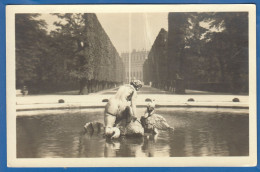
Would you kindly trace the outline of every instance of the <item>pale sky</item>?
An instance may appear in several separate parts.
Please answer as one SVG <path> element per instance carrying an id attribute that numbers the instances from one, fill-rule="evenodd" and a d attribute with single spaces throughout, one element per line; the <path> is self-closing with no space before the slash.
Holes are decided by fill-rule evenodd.
<path id="1" fill-rule="evenodd" d="M 125 52 L 134 49 L 139 50 L 143 49 L 150 50 L 153 43 L 161 28 L 168 30 L 168 13 L 110 13 L 97 13 L 97 16 L 102 26 L 110 38 L 113 44 L 116 48 L 119 53 Z M 39 18 L 45 20 L 48 25 L 48 30 L 52 30 L 56 28 L 53 26 L 53 22 L 59 20 L 57 17 L 49 14 L 42 14 Z"/>

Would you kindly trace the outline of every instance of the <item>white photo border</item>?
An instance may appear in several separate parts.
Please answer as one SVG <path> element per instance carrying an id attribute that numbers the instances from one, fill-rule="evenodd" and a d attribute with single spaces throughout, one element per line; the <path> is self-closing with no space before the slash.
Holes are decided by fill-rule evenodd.
<path id="1" fill-rule="evenodd" d="M 7 111 L 7 165 L 10 167 L 178 167 L 187 167 L 191 166 L 204 167 L 219 167 L 256 166 L 257 162 L 257 122 L 256 118 L 257 114 L 256 103 L 257 96 L 256 87 L 256 6 L 253 4 L 206 4 L 200 4 L 196 5 L 6 5 L 6 75 Z M 156 13 L 165 12 L 248 12 L 249 16 L 249 115 L 249 156 L 229 157 L 171 157 L 138 158 L 140 157 L 132 158 L 16 158 L 16 107 L 15 76 L 15 14 L 22 13 L 76 13 L 116 13 L 137 12 L 141 13 L 148 12 Z"/>

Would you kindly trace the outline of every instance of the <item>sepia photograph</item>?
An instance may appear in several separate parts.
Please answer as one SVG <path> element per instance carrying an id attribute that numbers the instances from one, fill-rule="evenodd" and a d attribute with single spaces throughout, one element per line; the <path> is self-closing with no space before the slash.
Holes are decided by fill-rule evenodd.
<path id="1" fill-rule="evenodd" d="M 157 166 L 256 166 L 256 46 L 255 5 L 242 5 L 71 5 L 33 5 L 7 5 L 7 141 L 8 165 L 12 167 L 84 167 Z"/>

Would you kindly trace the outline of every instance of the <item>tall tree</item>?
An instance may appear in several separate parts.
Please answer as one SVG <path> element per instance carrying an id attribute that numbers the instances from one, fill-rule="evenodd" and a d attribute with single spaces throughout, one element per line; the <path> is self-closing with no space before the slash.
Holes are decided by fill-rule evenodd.
<path id="1" fill-rule="evenodd" d="M 16 42 L 15 46 L 16 50 L 16 88 L 20 88 L 25 85 L 29 87 L 30 91 L 37 91 L 33 88 L 37 87 L 34 85 L 40 86 L 40 83 L 43 78 L 44 73 L 41 62 L 45 59 L 44 54 L 48 49 L 46 42 L 48 39 L 47 34 L 45 29 L 46 25 L 44 21 L 35 19 L 40 15 L 38 14 L 16 14 L 15 19 L 15 38 Z"/>
<path id="2" fill-rule="evenodd" d="M 211 82 L 222 83 L 219 87 L 226 87 L 222 90 L 228 91 L 232 90 L 234 92 L 247 91 L 248 85 L 248 14 L 243 12 L 237 12 L 225 13 L 219 12 L 221 13 L 169 13 L 169 24 L 168 49 L 169 79 L 172 81 L 176 81 L 176 73 L 187 82 L 189 87 L 195 84 Z M 244 85 L 243 89 L 238 85 Z"/>
<path id="3" fill-rule="evenodd" d="M 146 82 L 152 82 L 155 87 L 164 89 L 166 85 L 168 79 L 167 78 L 167 32 L 166 30 L 162 28 L 156 38 L 148 55 L 148 58 L 144 64 L 144 79 Z"/>
<path id="4" fill-rule="evenodd" d="M 212 47 L 209 51 L 213 52 L 218 61 L 220 67 L 221 81 L 227 83 L 230 87 L 232 91 L 236 93 L 241 91 L 248 92 L 248 13 L 244 12 L 233 12 L 229 13 L 209 13 L 205 20 L 209 22 L 211 28 L 218 28 L 222 30 L 221 32 L 209 33 L 206 36 L 209 38 L 208 45 Z M 242 84 L 245 87 L 241 87 Z"/>
<path id="5" fill-rule="evenodd" d="M 207 80 L 206 77 L 207 72 L 204 72 L 208 65 L 205 58 L 203 56 L 203 51 L 205 42 L 203 38 L 203 35 L 209 30 L 201 26 L 201 22 L 203 21 L 203 14 L 199 13 L 186 13 L 186 15 L 188 19 L 189 24 L 186 30 L 185 45 L 183 59 L 183 65 L 185 72 L 183 73 L 183 77 L 186 81 L 186 83 L 188 87 L 193 83 L 200 82 L 204 82 Z"/>
<path id="6" fill-rule="evenodd" d="M 76 14 L 72 14 L 69 13 L 65 14 L 54 14 L 64 21 L 54 23 L 58 27 L 57 31 L 53 32 L 52 35 L 57 38 L 61 40 L 59 44 L 60 49 L 61 49 L 60 53 L 64 53 L 63 57 L 67 67 L 66 69 L 69 76 L 78 80 L 79 81 L 80 89 L 79 93 L 84 94 L 98 90 L 101 84 L 103 89 L 104 88 L 110 87 L 116 83 L 122 82 L 123 71 L 118 71 L 124 69 L 119 65 L 122 65 L 122 61 L 112 43 L 99 22 L 96 15 L 92 13 Z"/>
<path id="7" fill-rule="evenodd" d="M 87 26 L 91 27 L 88 21 L 88 14 L 70 13 L 64 14 L 53 14 L 58 17 L 64 21 L 56 22 L 54 23 L 58 28 L 56 32 L 52 33 L 62 39 L 61 41 L 60 48 L 63 50 L 59 53 L 66 52 L 62 54 L 65 55 L 63 61 L 65 61 L 67 66 L 68 74 L 72 77 L 78 79 L 80 84 L 80 94 L 83 94 L 85 90 L 88 91 L 87 86 L 88 82 L 93 78 L 93 52 L 89 49 L 90 43 L 88 38 L 89 34 Z M 63 47 L 64 43 L 67 46 Z"/>

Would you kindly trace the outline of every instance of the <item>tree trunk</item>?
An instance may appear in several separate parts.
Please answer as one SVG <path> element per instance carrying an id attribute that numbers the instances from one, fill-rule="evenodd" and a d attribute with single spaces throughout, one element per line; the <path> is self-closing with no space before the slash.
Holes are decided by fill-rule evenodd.
<path id="1" fill-rule="evenodd" d="M 221 57 L 216 58 L 218 59 L 220 67 L 220 72 L 221 82 L 224 83 L 225 81 L 224 68 L 224 64 L 221 58 Z"/>
<path id="2" fill-rule="evenodd" d="M 80 85 L 79 95 L 85 95 L 89 93 L 89 84 L 88 86 L 89 82 L 85 79 L 82 79 L 78 82 L 80 82 L 79 86 Z"/>

